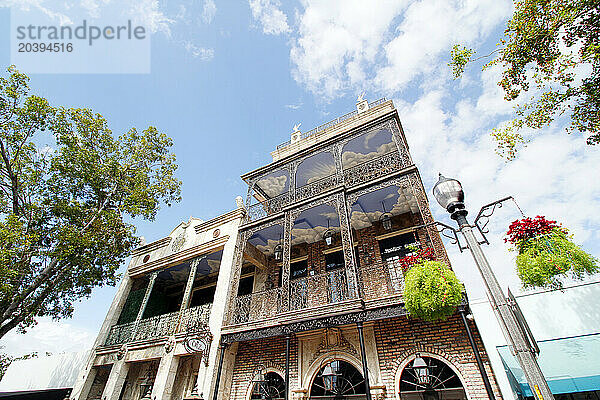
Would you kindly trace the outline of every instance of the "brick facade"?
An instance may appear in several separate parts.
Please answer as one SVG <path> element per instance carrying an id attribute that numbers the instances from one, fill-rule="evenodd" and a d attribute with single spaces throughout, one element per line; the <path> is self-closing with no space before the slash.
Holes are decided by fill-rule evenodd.
<path id="1" fill-rule="evenodd" d="M 374 321 L 373 328 L 375 343 L 366 343 L 367 352 L 374 347 L 376 354 L 369 359 L 377 359 L 379 366 L 369 365 L 369 369 L 373 372 L 378 371 L 379 380 L 376 384 L 372 381 L 373 391 L 380 394 L 373 399 L 382 400 L 398 400 L 398 380 L 401 371 L 417 352 L 440 359 L 457 371 L 464 384 L 464 388 L 470 400 L 483 400 L 488 398 L 478 367 L 465 330 L 459 316 L 455 314 L 446 321 L 430 323 L 408 317 L 404 317 Z M 273 337 L 252 341 L 240 342 L 235 360 L 231 382 L 231 399 L 245 400 L 253 378 L 258 371 L 276 370 L 284 378 L 285 364 L 285 337 Z M 303 354 L 298 355 L 298 341 L 293 337 L 290 344 L 290 373 L 291 393 L 296 389 L 295 384 L 298 380 L 298 360 L 303 358 Z M 471 329 L 479 347 L 482 359 L 498 400 L 502 398 L 491 370 L 490 364 L 475 324 L 470 322 Z M 343 352 L 332 350 L 332 357 L 344 358 Z M 384 391 L 374 389 L 381 386 L 385 387 Z M 313 377 L 303 377 L 309 382 Z"/>
<path id="2" fill-rule="evenodd" d="M 277 371 L 284 379 L 285 363 L 286 339 L 283 337 L 272 337 L 263 339 L 239 343 L 233 370 L 230 395 L 232 399 L 245 399 L 254 376 L 260 371 Z M 298 371 L 297 364 L 297 340 L 292 337 L 290 341 L 290 381 L 293 382 L 297 376 Z"/>
<path id="3" fill-rule="evenodd" d="M 400 373 L 399 369 L 406 360 L 417 352 L 421 352 L 440 357 L 457 369 L 466 385 L 465 389 L 471 400 L 482 399 L 488 399 L 483 382 L 478 369 L 473 351 L 469 343 L 466 331 L 459 315 L 455 314 L 445 321 L 432 323 L 428 323 L 421 320 L 405 317 L 376 321 L 374 328 L 382 382 L 386 387 L 387 399 L 397 399 L 395 394 L 397 390 L 396 374 Z M 497 399 L 501 400 L 501 396 L 482 342 L 475 324 L 471 321 L 470 326 L 481 354 L 482 359 Z"/>

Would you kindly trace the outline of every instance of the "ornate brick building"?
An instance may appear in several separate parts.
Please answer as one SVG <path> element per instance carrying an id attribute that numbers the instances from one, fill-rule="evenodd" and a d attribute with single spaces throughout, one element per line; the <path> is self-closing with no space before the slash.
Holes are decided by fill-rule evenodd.
<path id="1" fill-rule="evenodd" d="M 249 186 L 247 205 L 248 216 L 240 228 L 232 273 L 232 283 L 222 334 L 223 368 L 218 380 L 219 399 L 293 398 L 298 399 L 435 399 L 476 399 L 488 397 L 461 317 L 457 313 L 444 322 L 428 323 L 407 316 L 402 297 L 404 282 L 399 260 L 414 250 L 415 246 L 432 248 L 438 260 L 449 261 L 436 228 L 425 225 L 433 220 L 418 170 L 412 161 L 397 112 L 392 103 L 384 99 L 373 103 L 358 101 L 357 110 L 306 133 L 295 130 L 290 141 L 280 145 L 272 154 L 274 162 L 242 176 Z M 427 377 L 421 377 L 415 359 L 427 365 Z M 482 348 L 475 325 L 471 322 L 469 327 Z M 483 364 L 491 377 L 488 358 L 482 353 Z M 497 386 L 492 378 L 493 389 L 500 398 Z"/>
<path id="2" fill-rule="evenodd" d="M 190 398 L 247 400 L 252 399 L 471 399 L 488 398 L 466 327 L 471 331 L 497 398 L 501 398 L 475 324 L 457 313 L 444 322 L 428 323 L 408 316 L 402 299 L 404 280 L 399 260 L 421 246 L 433 249 L 436 259 L 449 262 L 436 227 L 426 225 L 432 220 L 423 183 L 412 160 L 398 115 L 391 101 L 383 99 L 376 102 L 358 101 L 356 110 L 309 132 L 293 131 L 291 139 L 272 152 L 273 162 L 242 176 L 249 186 L 246 205 L 206 223 L 194 220 L 179 226 L 169 237 L 138 249 L 105 321 L 88 364 L 72 394 L 72 399 L 178 399 Z"/>

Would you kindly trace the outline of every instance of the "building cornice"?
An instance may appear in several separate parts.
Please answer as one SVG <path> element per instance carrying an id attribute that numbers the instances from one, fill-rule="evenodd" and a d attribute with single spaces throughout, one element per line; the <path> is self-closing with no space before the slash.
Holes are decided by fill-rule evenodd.
<path id="1" fill-rule="evenodd" d="M 195 226 L 195 232 L 198 234 L 202 232 L 219 226 L 229 222 L 233 220 L 243 218 L 245 213 L 245 209 L 241 208 L 236 209 L 231 211 Z"/>
<path id="2" fill-rule="evenodd" d="M 150 243 L 137 248 L 132 251 L 130 255 L 135 256 L 145 253 L 159 249 L 168 245 L 172 239 L 171 237 L 166 237 L 161 239 L 160 239 Z"/>
<path id="3" fill-rule="evenodd" d="M 128 273 L 130 277 L 134 277 L 159 269 L 167 268 L 178 264 L 192 257 L 217 250 L 223 247 L 229 238 L 229 235 L 225 235 L 216 239 L 191 247 L 187 249 L 141 265 L 129 269 Z"/>

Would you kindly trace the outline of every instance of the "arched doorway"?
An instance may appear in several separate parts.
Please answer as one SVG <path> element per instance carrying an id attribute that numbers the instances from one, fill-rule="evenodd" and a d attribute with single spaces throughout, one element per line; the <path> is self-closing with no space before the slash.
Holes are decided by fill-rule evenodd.
<path id="1" fill-rule="evenodd" d="M 399 388 L 400 400 L 468 400 L 461 381 L 455 371 L 444 362 L 436 358 L 427 356 L 416 354 L 414 359 L 406 364 L 400 377 Z"/>
<path id="2" fill-rule="evenodd" d="M 362 400 L 366 399 L 366 390 L 365 381 L 361 373 L 352 365 L 346 361 L 338 360 L 334 360 L 323 365 L 317 373 L 312 383 L 310 390 L 310 399 L 313 400 L 329 399 L 336 400 L 350 399 L 357 400 Z"/>

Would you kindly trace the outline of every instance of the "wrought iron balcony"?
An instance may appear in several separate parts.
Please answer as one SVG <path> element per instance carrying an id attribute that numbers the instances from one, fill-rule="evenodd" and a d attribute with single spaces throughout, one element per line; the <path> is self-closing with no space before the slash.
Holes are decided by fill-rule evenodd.
<path id="1" fill-rule="evenodd" d="M 254 221 L 259 220 L 268 216 L 280 212 L 287 205 L 291 203 L 291 193 L 286 192 L 270 199 L 252 205 L 248 207 L 248 217 L 250 221 Z"/>
<path id="2" fill-rule="evenodd" d="M 328 190 L 342 183 L 340 177 L 336 174 L 324 177 L 300 187 L 296 188 L 295 193 L 295 200 L 299 201 L 315 196 Z"/>
<path id="3" fill-rule="evenodd" d="M 279 287 L 236 297 L 235 308 L 231 323 L 234 325 L 252 321 L 268 319 L 276 316 L 282 309 L 282 288 Z"/>
<path id="4" fill-rule="evenodd" d="M 406 163 L 397 151 L 393 151 L 360 164 L 355 165 L 344 170 L 344 184 L 348 187 L 352 187 L 362 183 L 368 182 L 386 175 L 390 174 L 403 168 Z"/>
<path id="5" fill-rule="evenodd" d="M 257 221 L 282 211 L 286 206 L 290 205 L 294 202 L 299 202 L 310 198 L 316 196 L 342 184 L 349 188 L 365 183 L 390 174 L 408 166 L 408 161 L 404 158 L 395 150 L 357 165 L 347 168 L 343 170 L 343 178 L 338 174 L 327 176 L 297 188 L 291 192 L 287 192 L 267 200 L 248 206 L 248 221 L 252 222 Z"/>
<path id="6" fill-rule="evenodd" d="M 290 282 L 290 309 L 295 310 L 315 307 L 323 305 L 341 302 L 349 299 L 348 286 L 347 284 L 346 273 L 344 269 L 336 270 L 299 279 L 294 280 Z"/>
<path id="7" fill-rule="evenodd" d="M 140 320 L 136 327 L 136 322 L 131 322 L 124 324 L 116 325 L 111 328 L 108 336 L 105 342 L 106 346 L 138 341 L 154 339 L 184 332 L 191 326 L 201 321 L 207 323 L 212 305 L 213 304 L 209 303 L 203 305 L 183 310 L 184 311 L 164 314 Z"/>
<path id="8" fill-rule="evenodd" d="M 378 300 L 392 296 L 402 296 L 404 288 L 404 278 L 403 271 L 398 261 L 389 261 L 381 263 L 375 263 L 359 267 L 358 273 L 362 292 L 363 299 L 366 301 Z"/>

